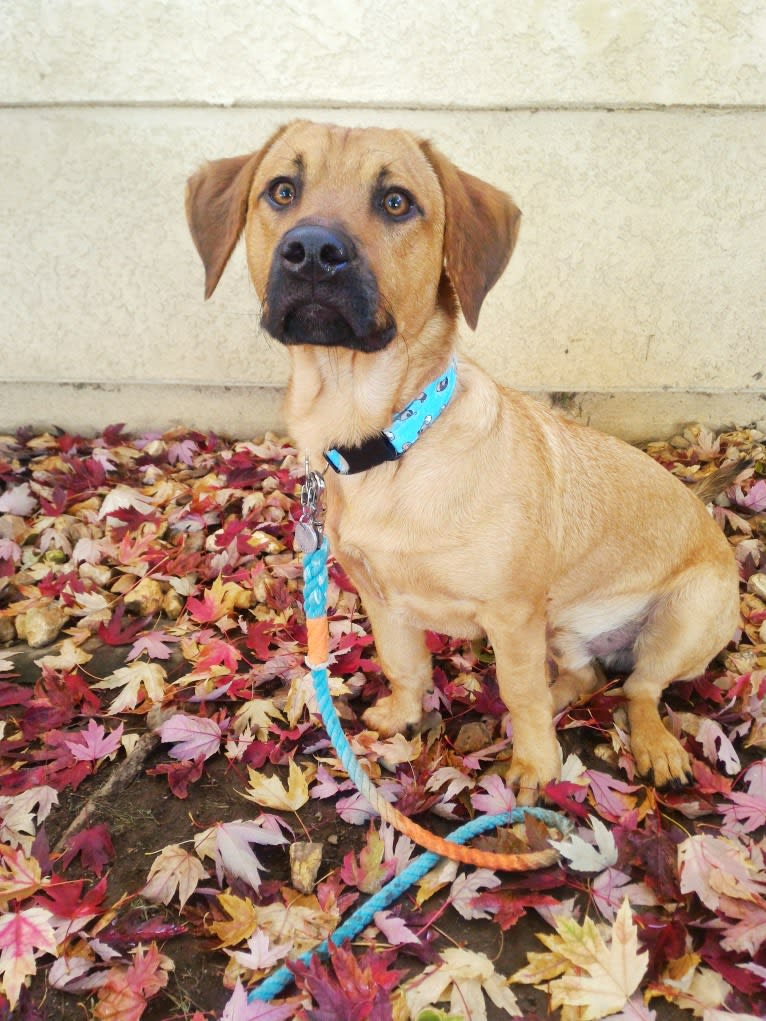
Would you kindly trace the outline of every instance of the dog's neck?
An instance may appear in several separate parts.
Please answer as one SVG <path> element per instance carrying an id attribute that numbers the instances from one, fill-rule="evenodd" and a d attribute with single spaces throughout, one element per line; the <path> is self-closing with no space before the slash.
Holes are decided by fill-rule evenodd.
<path id="1" fill-rule="evenodd" d="M 445 369 L 453 355 L 455 336 L 455 318 L 438 308 L 417 338 L 409 341 L 398 335 L 384 350 L 370 354 L 346 349 L 304 345 L 291 347 L 292 371 L 285 408 L 290 433 L 301 451 L 307 451 L 316 467 L 323 463 L 322 452 L 333 446 L 355 446 L 387 427 L 395 414 L 411 401 L 423 387 Z"/>

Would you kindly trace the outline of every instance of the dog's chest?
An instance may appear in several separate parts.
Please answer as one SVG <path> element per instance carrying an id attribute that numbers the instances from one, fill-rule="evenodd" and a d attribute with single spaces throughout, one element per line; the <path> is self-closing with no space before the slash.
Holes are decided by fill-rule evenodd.
<path id="1" fill-rule="evenodd" d="M 436 549 L 424 539 L 424 534 L 419 527 L 403 528 L 400 520 L 391 528 L 384 517 L 376 518 L 365 515 L 359 519 L 351 512 L 337 519 L 335 528 L 328 522 L 331 548 L 365 601 L 374 600 L 413 626 L 462 637 L 475 637 L 483 632 L 476 615 L 478 595 L 472 592 L 474 572 L 469 553 L 447 543 Z"/>

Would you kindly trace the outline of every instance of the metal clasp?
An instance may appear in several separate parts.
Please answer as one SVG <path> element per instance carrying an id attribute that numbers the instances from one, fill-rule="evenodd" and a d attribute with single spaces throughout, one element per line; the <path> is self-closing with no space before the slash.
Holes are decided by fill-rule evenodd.
<path id="1" fill-rule="evenodd" d="M 314 553 L 322 543 L 324 508 L 322 498 L 325 488 L 325 483 L 322 473 L 311 470 L 308 455 L 305 456 L 305 479 L 300 493 L 301 507 L 301 515 L 295 529 L 295 542 L 304 553 Z"/>

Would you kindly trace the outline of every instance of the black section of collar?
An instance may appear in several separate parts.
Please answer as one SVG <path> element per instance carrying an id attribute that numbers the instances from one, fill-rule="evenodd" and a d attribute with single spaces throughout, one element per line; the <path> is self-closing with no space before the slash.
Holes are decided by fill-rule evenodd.
<path id="1" fill-rule="evenodd" d="M 335 472 L 342 475 L 356 474 L 370 469 L 388 461 L 395 461 L 401 456 L 395 449 L 389 440 L 383 433 L 379 433 L 359 445 L 350 447 L 336 446 L 332 449 L 333 455 L 339 455 L 344 463 L 338 464 L 325 453 L 325 459 Z"/>

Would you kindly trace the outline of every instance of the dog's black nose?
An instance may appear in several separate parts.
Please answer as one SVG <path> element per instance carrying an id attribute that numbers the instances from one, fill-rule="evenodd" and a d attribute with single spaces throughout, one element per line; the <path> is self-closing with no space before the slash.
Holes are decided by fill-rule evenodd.
<path id="1" fill-rule="evenodd" d="M 355 258 L 355 250 L 353 242 L 344 232 L 319 225 L 307 225 L 295 226 L 284 235 L 279 250 L 283 267 L 288 272 L 308 280 L 317 281 L 329 278 L 345 268 Z"/>

